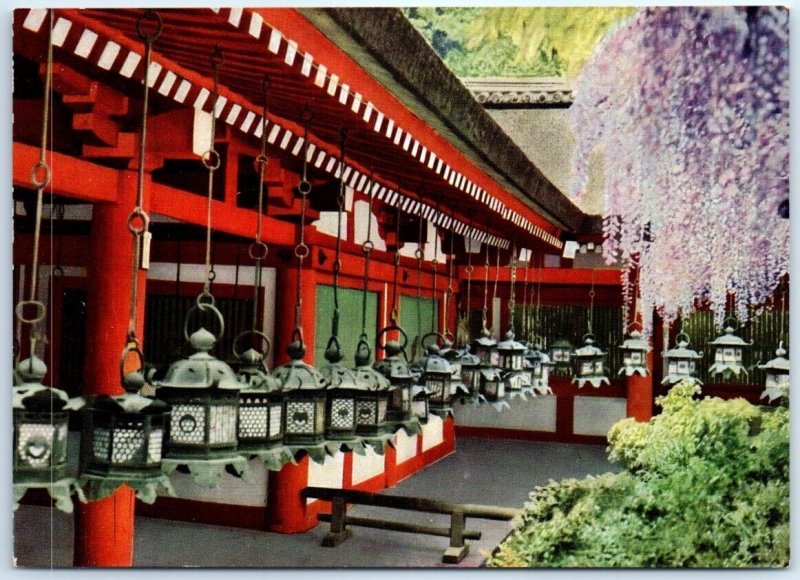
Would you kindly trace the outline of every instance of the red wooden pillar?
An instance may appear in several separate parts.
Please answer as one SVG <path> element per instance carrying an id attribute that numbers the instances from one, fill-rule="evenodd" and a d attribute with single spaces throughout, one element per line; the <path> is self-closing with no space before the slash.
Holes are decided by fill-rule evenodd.
<path id="1" fill-rule="evenodd" d="M 626 378 L 627 397 L 626 414 L 628 417 L 632 417 L 641 422 L 648 422 L 652 417 L 653 398 L 654 394 L 653 385 L 653 355 L 652 351 L 646 355 L 647 367 L 650 371 L 648 375 L 643 377 L 636 374 Z"/>
<path id="2" fill-rule="evenodd" d="M 270 472 L 268 484 L 267 518 L 269 530 L 284 533 L 302 532 L 316 525 L 316 517 L 309 522 L 306 507 L 306 500 L 300 496 L 301 490 L 308 486 L 309 458 L 306 454 L 296 465 L 287 464 L 280 471 Z M 293 263 L 277 270 L 276 276 L 275 367 L 288 362 L 289 358 L 286 350 L 296 325 L 295 313 L 298 271 Z M 310 363 L 314 352 L 316 289 L 316 275 L 312 269 L 304 269 L 302 273 L 301 288 L 302 304 L 301 321 L 306 352 L 305 361 Z"/>
<path id="3" fill-rule="evenodd" d="M 88 262 L 88 309 L 86 327 L 86 354 L 84 368 L 84 395 L 110 394 L 117 395 L 124 392 L 120 382 L 119 361 L 126 339 L 128 329 L 133 251 L 132 238 L 127 226 L 128 217 L 135 205 L 136 191 L 136 172 L 127 172 L 120 177 L 118 201 L 113 204 L 96 204 L 93 209 Z M 132 565 L 134 524 L 134 493 L 129 487 L 124 486 L 104 500 L 77 505 L 75 523 L 74 566 L 107 567 L 124 567 Z M 139 269 L 137 305 L 137 338 L 143 339 L 146 272 Z"/>

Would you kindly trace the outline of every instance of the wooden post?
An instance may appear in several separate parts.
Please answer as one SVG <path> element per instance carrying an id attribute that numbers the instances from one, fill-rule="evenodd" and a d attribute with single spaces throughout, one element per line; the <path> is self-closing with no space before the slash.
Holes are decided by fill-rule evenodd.
<path id="1" fill-rule="evenodd" d="M 108 394 L 117 396 L 123 392 L 119 374 L 119 361 L 125 343 L 128 326 L 133 252 L 132 238 L 127 226 L 128 217 L 135 204 L 136 172 L 121 173 L 118 202 L 113 204 L 95 204 L 90 237 L 88 305 L 89 304 L 86 326 L 86 354 L 84 368 L 84 395 Z M 123 486 L 104 500 L 85 504 L 77 503 L 75 518 L 74 566 L 99 567 L 125 567 L 133 565 L 134 493 L 128 486 Z M 137 337 L 143 338 L 146 271 L 139 270 L 137 309 Z"/>
<path id="2" fill-rule="evenodd" d="M 466 521 L 464 511 L 460 510 L 455 510 L 451 516 L 450 539 L 450 545 L 445 551 L 442 558 L 442 562 L 447 563 L 459 563 L 469 552 L 469 547 L 464 540 L 465 521 Z"/>
<path id="3" fill-rule="evenodd" d="M 346 527 L 346 514 L 347 506 L 343 497 L 337 497 L 332 500 L 332 507 L 330 531 L 322 541 L 322 545 L 326 547 L 333 547 L 338 545 L 346 540 L 352 535 L 352 531 Z"/>

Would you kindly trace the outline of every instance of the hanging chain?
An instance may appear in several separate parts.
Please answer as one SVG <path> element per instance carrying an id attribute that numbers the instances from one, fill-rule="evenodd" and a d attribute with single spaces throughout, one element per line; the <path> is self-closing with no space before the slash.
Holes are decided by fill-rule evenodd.
<path id="1" fill-rule="evenodd" d="M 257 208 L 256 238 L 254 242 L 250 244 L 248 252 L 250 257 L 255 261 L 253 312 L 252 330 L 257 331 L 258 317 L 263 271 L 263 262 L 268 254 L 268 245 L 262 241 L 262 225 L 264 209 L 263 205 L 265 172 L 268 159 L 266 152 L 267 137 L 266 131 L 268 111 L 269 81 L 266 76 L 262 81 L 262 122 L 261 145 L 260 153 L 255 162 L 259 177 Z"/>
<path id="2" fill-rule="evenodd" d="M 455 340 L 455 336 L 450 333 L 448 326 L 448 307 L 450 303 L 454 303 L 453 297 L 454 293 L 452 286 L 454 262 L 454 233 L 450 231 L 449 238 L 448 274 L 447 285 L 444 294 L 443 306 L 444 308 L 444 336 L 452 335 Z"/>
<path id="3" fill-rule="evenodd" d="M 594 285 L 594 280 L 595 272 L 593 268 L 592 270 L 591 285 L 589 294 L 590 300 L 590 306 L 588 320 L 588 333 L 593 334 L 592 328 L 593 326 L 593 307 L 595 294 Z"/>
<path id="4" fill-rule="evenodd" d="M 489 248 L 488 244 L 485 244 L 484 278 L 484 299 L 482 315 L 483 330 L 486 330 L 487 317 L 488 311 L 487 306 L 489 290 Z"/>
<path id="5" fill-rule="evenodd" d="M 438 254 L 438 231 L 434 224 L 433 232 L 434 238 L 434 257 L 432 262 L 433 270 L 433 277 L 432 294 L 434 303 L 438 284 L 438 262 L 437 258 Z M 431 316 L 431 331 L 435 333 L 436 329 L 437 316 Z M 444 305 L 446 310 L 446 298 Z"/>
<path id="6" fill-rule="evenodd" d="M 499 278 L 500 256 L 500 248 L 496 246 L 496 254 L 495 277 L 493 290 L 492 301 L 493 312 L 494 310 L 494 305 L 497 295 L 498 284 Z M 496 321 L 493 320 L 493 332 L 496 328 Z"/>
<path id="7" fill-rule="evenodd" d="M 515 242 L 512 242 L 512 251 L 510 267 L 510 289 L 508 309 L 509 309 L 509 326 L 510 330 L 514 331 L 514 319 L 515 297 L 515 287 L 517 263 L 516 256 L 516 246 Z"/>
<path id="8" fill-rule="evenodd" d="M 224 56 L 219 47 L 215 47 L 211 60 L 213 71 L 213 80 L 212 103 L 210 134 L 210 147 L 202 156 L 202 162 L 208 171 L 208 190 L 207 197 L 206 234 L 205 277 L 203 291 L 197 298 L 197 302 L 201 307 L 205 304 L 214 305 L 214 299 L 211 293 L 211 283 L 215 277 L 211 263 L 212 204 L 213 198 L 213 186 L 214 172 L 220 167 L 221 159 L 215 148 L 215 132 L 216 120 L 219 97 L 218 79 L 220 66 L 224 61 Z"/>
<path id="9" fill-rule="evenodd" d="M 20 292 L 21 298 L 15 308 L 15 315 L 20 324 L 28 324 L 32 327 L 29 336 L 31 366 L 40 332 L 33 330 L 33 326 L 41 322 L 46 316 L 46 309 L 44 304 L 37 299 L 39 251 L 44 191 L 51 181 L 51 169 L 46 159 L 47 151 L 47 136 L 50 119 L 50 108 L 53 54 L 52 32 L 53 28 L 53 9 L 48 11 L 49 19 L 49 28 L 47 52 L 40 147 L 39 158 L 32 168 L 30 174 L 30 180 L 37 192 L 34 219 L 33 252 L 31 265 L 30 290 L 28 301 L 24 299 L 24 291 Z M 30 306 L 34 309 L 30 318 L 26 317 L 25 308 Z"/>
<path id="10" fill-rule="evenodd" d="M 340 315 L 338 290 L 341 267 L 341 237 L 342 219 L 345 206 L 345 184 L 342 178 L 344 163 L 347 130 L 343 127 L 340 131 L 339 170 L 339 189 L 337 199 L 337 232 L 335 250 L 335 258 L 333 264 L 333 287 L 334 307 L 332 319 L 332 338 L 338 337 L 338 331 Z"/>
<path id="11" fill-rule="evenodd" d="M 467 250 L 467 265 L 466 269 L 467 277 L 467 285 L 466 302 L 464 310 L 464 316 L 469 319 L 470 308 L 471 304 L 471 288 L 472 274 L 474 270 L 472 263 L 472 252 L 470 251 L 472 248 L 471 241 L 468 248 L 466 248 L 466 236 L 465 238 L 465 247 Z"/>
<path id="12" fill-rule="evenodd" d="M 418 237 L 417 248 L 415 251 L 415 256 L 417 260 L 417 278 L 416 301 L 416 314 L 417 322 L 416 329 L 417 333 L 412 346 L 412 358 L 416 358 L 417 349 L 421 349 L 421 285 L 422 265 L 424 257 L 424 252 L 422 249 L 422 227 L 423 221 L 421 215 L 418 224 Z"/>
<path id="13" fill-rule="evenodd" d="M 363 284 L 362 307 L 362 319 L 360 340 L 366 341 L 367 295 L 368 291 L 370 259 L 372 251 L 374 250 L 374 244 L 371 239 L 372 227 L 372 215 L 374 200 L 374 192 L 372 187 L 370 187 L 370 192 L 367 219 L 367 232 L 366 239 L 362 244 L 361 250 L 365 260 Z M 372 183 L 372 173 L 370 176 L 370 183 Z"/>
<path id="14" fill-rule="evenodd" d="M 307 198 L 312 188 L 311 184 L 308 179 L 309 135 L 309 126 L 313 116 L 310 105 L 306 104 L 302 112 L 304 149 L 302 167 L 302 179 L 298 186 L 298 190 L 301 196 L 301 212 L 299 228 L 299 240 L 293 251 L 298 260 L 297 265 L 296 299 L 295 316 L 295 329 L 293 333 L 293 340 L 296 339 L 302 346 L 304 343 L 301 317 L 302 311 L 302 276 L 303 262 L 309 254 L 309 249 L 305 242 L 305 229 Z"/>
<path id="15" fill-rule="evenodd" d="M 543 343 L 546 342 L 544 333 L 537 334 L 541 332 L 541 291 L 544 263 L 544 257 L 542 260 L 537 277 L 537 287 L 536 310 L 534 321 L 535 325 L 535 332 L 537 337 L 541 338 Z M 541 348 L 545 348 L 546 344 L 542 344 Z"/>
<path id="16" fill-rule="evenodd" d="M 531 254 L 528 254 L 528 258 L 525 265 L 525 276 L 523 288 L 523 330 L 522 328 L 523 335 L 526 340 L 530 341 L 530 322 L 528 318 L 528 296 L 529 274 L 529 269 L 531 257 Z"/>
<path id="17" fill-rule="evenodd" d="M 400 260 L 400 210 L 397 206 L 395 224 L 396 228 L 395 245 L 396 243 L 393 259 L 394 266 L 393 275 L 392 305 L 392 309 L 390 313 L 390 321 L 393 326 L 396 326 L 398 321 L 398 276 Z"/>

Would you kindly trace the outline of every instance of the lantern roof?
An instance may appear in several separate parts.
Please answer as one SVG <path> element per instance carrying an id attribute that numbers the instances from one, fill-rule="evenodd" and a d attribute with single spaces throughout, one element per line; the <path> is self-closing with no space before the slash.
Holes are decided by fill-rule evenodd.
<path id="1" fill-rule="evenodd" d="M 783 347 L 782 341 L 776 351 L 776 358 L 772 359 L 766 363 L 757 365 L 759 369 L 767 371 L 777 371 L 781 373 L 788 373 L 790 370 L 790 361 L 784 356 L 788 353 Z"/>
<path id="2" fill-rule="evenodd" d="M 492 338 L 490 332 L 485 328 L 481 331 L 481 335 L 473 340 L 472 343 L 475 347 L 486 347 L 491 348 L 497 346 L 497 342 Z"/>
<path id="3" fill-rule="evenodd" d="M 244 351 L 239 357 L 239 361 L 242 363 L 237 373 L 237 378 L 240 383 L 243 390 L 252 391 L 265 392 L 269 393 L 279 391 L 282 389 L 280 382 L 273 376 L 268 371 L 264 365 L 264 354 L 256 349 L 251 347 Z"/>
<path id="4" fill-rule="evenodd" d="M 12 408 L 17 409 L 30 409 L 75 410 L 83 407 L 84 401 L 81 397 L 70 399 L 68 394 L 64 390 L 48 387 L 41 383 L 47 372 L 47 367 L 41 359 L 34 355 L 18 363 L 14 370 L 19 382 L 13 389 Z"/>
<path id="5" fill-rule="evenodd" d="M 740 337 L 734 334 L 735 328 L 728 324 L 724 329 L 723 334 L 718 337 L 713 341 L 707 344 L 710 346 L 717 347 L 735 347 L 739 348 L 752 346 L 753 342 L 747 342 Z"/>
<path id="6" fill-rule="evenodd" d="M 552 343 L 550 349 L 572 349 L 572 345 L 570 341 L 564 338 L 559 338 Z"/>
<path id="7" fill-rule="evenodd" d="M 687 348 L 689 344 L 689 337 L 684 333 L 680 333 L 677 338 L 677 346 L 664 352 L 663 356 L 673 359 L 699 359 L 703 357 L 702 353 L 699 354 L 694 350 Z"/>
<path id="8" fill-rule="evenodd" d="M 223 389 L 239 390 L 241 386 L 232 368 L 226 363 L 212 356 L 209 352 L 216 343 L 216 337 L 204 328 L 200 328 L 189 337 L 189 344 L 196 351 L 188 357 L 174 362 L 169 368 L 164 379 L 156 384 L 157 387 L 180 388 L 204 388 L 215 387 Z"/>
<path id="9" fill-rule="evenodd" d="M 497 344 L 498 351 L 502 351 L 506 354 L 517 354 L 515 353 L 523 354 L 526 348 L 524 344 L 515 340 L 515 333 L 510 329 L 505 335 L 504 340 Z"/>
<path id="10" fill-rule="evenodd" d="M 427 354 L 422 360 L 422 371 L 426 374 L 440 374 L 449 376 L 453 374 L 453 369 L 449 361 L 440 355 L 438 345 L 432 344 L 427 347 Z"/>
<path id="11" fill-rule="evenodd" d="M 367 365 L 361 365 L 355 368 L 356 379 L 363 385 L 363 390 L 374 391 L 383 391 L 391 389 L 391 384 L 387 378 L 371 366 Z"/>
<path id="12" fill-rule="evenodd" d="M 467 346 L 460 354 L 457 360 L 464 367 L 475 367 L 480 365 L 481 361 L 479 357 L 470 351 L 470 348 Z"/>
<path id="13" fill-rule="evenodd" d="M 320 373 L 328 384 L 328 390 L 342 389 L 361 390 L 368 390 L 363 381 L 359 380 L 357 373 L 344 365 L 340 362 L 335 362 L 321 368 Z"/>
<path id="14" fill-rule="evenodd" d="M 287 351 L 291 358 L 289 362 L 277 368 L 273 372 L 273 377 L 279 380 L 284 391 L 303 390 L 324 390 L 328 385 L 327 381 L 320 371 L 304 362 L 302 359 L 306 352 L 305 345 L 300 341 L 296 340 L 291 343 L 287 349 Z"/>
<path id="15" fill-rule="evenodd" d="M 483 378 L 490 381 L 502 380 L 502 374 L 499 369 L 492 367 L 482 368 L 481 367 L 480 372 Z"/>
<path id="16" fill-rule="evenodd" d="M 626 350 L 636 350 L 645 352 L 649 352 L 652 348 L 642 336 L 638 330 L 633 330 L 629 335 L 629 337 L 623 341 L 619 348 Z"/>
<path id="17" fill-rule="evenodd" d="M 575 349 L 574 353 L 576 357 L 596 357 L 605 355 L 606 353 L 594 345 L 594 336 L 588 333 L 584 338 L 584 346 Z"/>

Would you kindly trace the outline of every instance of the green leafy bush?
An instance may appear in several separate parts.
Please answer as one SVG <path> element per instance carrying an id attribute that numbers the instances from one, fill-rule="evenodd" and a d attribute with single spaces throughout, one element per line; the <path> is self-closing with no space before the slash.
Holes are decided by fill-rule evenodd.
<path id="1" fill-rule="evenodd" d="M 578 480 L 572 479 L 535 488 L 516 527 L 488 560 L 489 567 L 779 567 L 789 565 L 789 412 L 787 407 L 757 407 L 741 399 L 692 398 L 700 389 L 683 382 L 657 401 L 664 411 L 645 424 L 628 418 L 615 424 L 609 433 L 609 458 L 626 466 L 626 471 Z"/>

